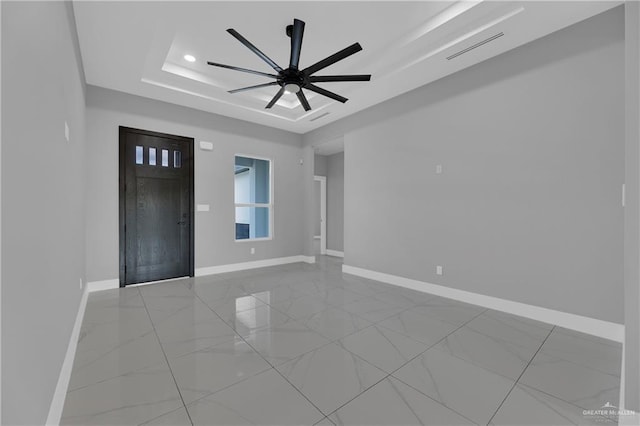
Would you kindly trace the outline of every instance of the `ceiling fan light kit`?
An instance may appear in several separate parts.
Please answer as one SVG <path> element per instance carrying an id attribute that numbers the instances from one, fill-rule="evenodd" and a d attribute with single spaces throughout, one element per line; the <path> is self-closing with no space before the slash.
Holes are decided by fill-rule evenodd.
<path id="1" fill-rule="evenodd" d="M 236 93 L 259 88 L 278 85 L 280 89 L 266 106 L 267 110 L 274 106 L 284 93 L 295 93 L 306 112 L 312 109 L 302 89 L 306 89 L 343 103 L 349 99 L 313 84 L 323 82 L 342 82 L 369 81 L 372 75 L 340 75 L 318 76 L 312 75 L 319 71 L 362 50 L 360 43 L 355 43 L 304 69 L 298 69 L 305 24 L 302 20 L 294 19 L 294 24 L 286 26 L 286 33 L 291 39 L 291 49 L 289 67 L 285 69 L 282 68 L 234 29 L 230 29 L 226 31 L 248 48 L 273 68 L 276 74 L 267 73 L 213 62 L 206 62 L 210 65 L 263 76 L 276 79 L 274 81 L 257 85 L 232 90 L 228 93 Z"/>

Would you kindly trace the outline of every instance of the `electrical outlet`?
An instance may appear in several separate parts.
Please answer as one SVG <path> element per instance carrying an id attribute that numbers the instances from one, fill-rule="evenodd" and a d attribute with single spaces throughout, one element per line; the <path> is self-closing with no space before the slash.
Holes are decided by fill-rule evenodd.
<path id="1" fill-rule="evenodd" d="M 436 267 L 436 274 L 439 275 L 443 275 L 443 267 L 439 265 L 437 266 Z"/>
<path id="2" fill-rule="evenodd" d="M 81 291 L 83 288 L 83 280 L 81 277 L 79 280 L 79 287 Z"/>
<path id="3" fill-rule="evenodd" d="M 252 255 L 255 254 L 255 248 L 253 247 L 252 246 L 250 251 Z"/>

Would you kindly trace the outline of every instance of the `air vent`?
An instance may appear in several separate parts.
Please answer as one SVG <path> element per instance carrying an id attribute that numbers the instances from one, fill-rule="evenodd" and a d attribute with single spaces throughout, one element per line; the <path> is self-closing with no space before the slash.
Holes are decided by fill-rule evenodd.
<path id="1" fill-rule="evenodd" d="M 326 112 L 310 119 L 309 121 L 312 122 L 319 119 L 324 117 L 330 114 L 330 112 Z"/>
<path id="2" fill-rule="evenodd" d="M 451 55 L 446 58 L 447 60 L 451 60 L 470 51 L 490 42 L 504 36 L 504 33 L 501 32 L 497 34 L 477 43 L 458 52 Z"/>

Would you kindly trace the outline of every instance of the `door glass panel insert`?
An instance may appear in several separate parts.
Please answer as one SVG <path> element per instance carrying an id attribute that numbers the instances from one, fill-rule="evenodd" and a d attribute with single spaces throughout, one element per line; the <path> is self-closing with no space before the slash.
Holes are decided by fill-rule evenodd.
<path id="1" fill-rule="evenodd" d="M 164 167 L 168 167 L 169 153 L 170 152 L 166 149 L 162 149 L 162 166 Z"/>
<path id="2" fill-rule="evenodd" d="M 150 147 L 149 150 L 149 165 L 151 165 L 155 166 L 156 164 L 156 148 L 154 147 Z"/>
<path id="3" fill-rule="evenodd" d="M 144 155 L 143 157 L 144 150 L 142 146 L 136 146 L 135 149 L 135 156 L 136 154 L 135 160 L 136 164 L 144 164 Z"/>

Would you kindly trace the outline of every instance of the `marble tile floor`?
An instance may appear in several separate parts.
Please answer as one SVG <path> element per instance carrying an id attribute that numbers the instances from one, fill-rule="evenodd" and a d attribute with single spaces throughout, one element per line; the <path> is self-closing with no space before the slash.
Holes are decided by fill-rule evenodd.
<path id="1" fill-rule="evenodd" d="M 97 292 L 89 295 L 61 423 L 67 425 L 462 425 L 590 425 L 617 424 L 616 418 L 586 416 L 583 412 L 619 402 L 621 346 L 616 343 L 531 320 L 341 273 L 341 259 L 320 256 L 316 264 L 294 264 Z"/>

